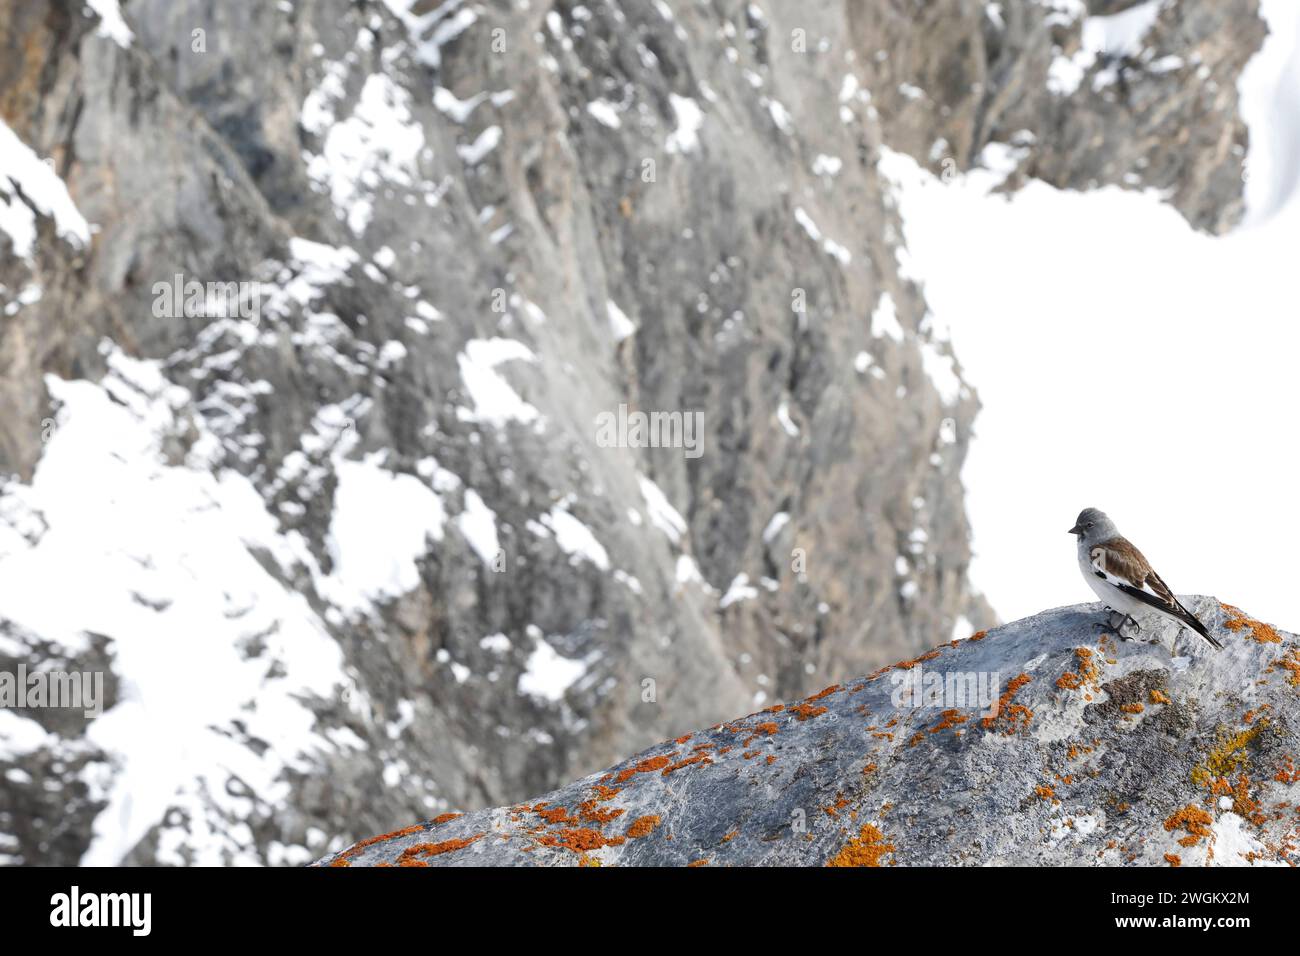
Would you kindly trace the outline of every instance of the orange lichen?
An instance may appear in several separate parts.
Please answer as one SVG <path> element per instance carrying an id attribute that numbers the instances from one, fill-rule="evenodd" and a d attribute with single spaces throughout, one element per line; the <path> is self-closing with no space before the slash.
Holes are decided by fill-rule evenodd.
<path id="1" fill-rule="evenodd" d="M 700 867 L 708 865 L 709 861 L 708 859 L 701 859 L 699 860 L 693 861 L 687 864 L 687 867 L 690 868 Z"/>
<path id="2" fill-rule="evenodd" d="M 1138 702 L 1132 702 L 1130 703 L 1122 704 L 1120 708 L 1124 713 L 1136 714 L 1144 712 L 1145 708 L 1144 705 Z"/>
<path id="3" fill-rule="evenodd" d="M 940 656 L 941 652 L 938 648 L 912 659 L 899 662 L 893 667 L 897 669 L 909 670 L 915 667 L 920 663 L 934 659 Z"/>
<path id="4" fill-rule="evenodd" d="M 568 822 L 578 822 L 570 816 L 566 808 L 562 807 L 558 807 L 547 809 L 538 809 L 544 805 L 540 804 L 535 807 L 533 812 L 544 819 L 549 824 L 556 824 Z"/>
<path id="5" fill-rule="evenodd" d="M 1168 696 L 1158 689 L 1152 688 L 1149 693 L 1151 703 L 1156 704 L 1162 704 L 1166 705 L 1172 702 Z"/>
<path id="6" fill-rule="evenodd" d="M 789 708 L 789 712 L 795 714 L 800 722 L 819 716 L 827 712 L 828 708 L 824 706 L 815 707 L 810 704 L 802 703 Z"/>
<path id="7" fill-rule="evenodd" d="M 460 850 L 483 838 L 487 833 L 480 833 L 471 837 L 465 838 L 451 839 L 437 843 L 426 843 L 416 844 L 403 851 L 398 858 L 398 866 L 415 865 L 420 865 L 418 861 L 422 858 L 426 858 Z"/>
<path id="8" fill-rule="evenodd" d="M 1203 809 L 1193 804 L 1189 804 L 1169 816 L 1164 822 L 1164 829 L 1171 832 L 1178 829 L 1186 830 L 1188 835 L 1177 842 L 1184 847 L 1190 847 L 1199 843 L 1202 839 L 1211 836 L 1212 817 Z"/>
<path id="9" fill-rule="evenodd" d="M 1035 793 L 1041 800 L 1051 801 L 1055 798 L 1054 790 L 1051 786 L 1043 785 L 1039 785 L 1035 787 Z"/>
<path id="10" fill-rule="evenodd" d="M 434 824 L 441 824 L 460 817 L 462 814 L 453 812 L 449 812 L 434 818 L 431 822 Z"/>
<path id="11" fill-rule="evenodd" d="M 690 740 L 692 735 L 689 733 L 675 739 L 675 743 L 679 744 L 685 744 Z"/>
<path id="12" fill-rule="evenodd" d="M 941 720 L 933 727 L 929 729 L 929 733 L 934 734 L 953 727 L 969 720 L 969 715 L 963 714 L 958 709 L 952 708 L 941 711 Z"/>
<path id="13" fill-rule="evenodd" d="M 834 804 L 822 807 L 822 811 L 833 817 L 838 815 L 838 811 L 848 805 L 850 801 L 841 794 L 837 794 L 837 799 Z"/>
<path id="14" fill-rule="evenodd" d="M 622 837 L 605 837 L 600 831 L 590 828 L 567 828 L 545 836 L 538 841 L 543 846 L 562 848 L 579 854 L 609 846 L 618 846 L 625 842 Z"/>
<path id="15" fill-rule="evenodd" d="M 1011 705 L 1012 701 L 1024 685 L 1033 680 L 1028 674 L 1021 673 L 1009 681 L 1006 689 L 999 699 L 993 714 L 982 719 L 982 725 L 987 729 L 993 728 L 999 719 L 1005 717 L 1008 726 L 1004 733 L 1010 736 L 1023 727 L 1027 726 L 1033 715 L 1032 711 L 1020 705 Z"/>
<path id="16" fill-rule="evenodd" d="M 766 764 L 770 765 L 777 761 L 777 756 L 769 754 L 766 758 Z"/>
<path id="17" fill-rule="evenodd" d="M 1300 651 L 1292 649 L 1284 656 L 1269 666 L 1268 670 L 1272 671 L 1279 666 L 1288 672 L 1287 683 L 1294 687 L 1300 687 Z"/>
<path id="18" fill-rule="evenodd" d="M 666 754 L 644 759 L 633 766 L 620 771 L 617 776 L 617 783 L 625 783 L 639 773 L 648 773 L 661 770 L 672 762 L 672 758 Z"/>
<path id="19" fill-rule="evenodd" d="M 1171 867 L 1180 867 L 1182 862 L 1179 855 L 1170 853 L 1164 854 L 1164 859 L 1168 862 Z"/>
<path id="20" fill-rule="evenodd" d="M 661 817 L 657 815 L 646 815 L 638 818 L 631 824 L 626 832 L 626 836 L 630 838 L 642 838 L 649 835 L 661 823 Z"/>
<path id="21" fill-rule="evenodd" d="M 841 685 L 837 684 L 833 684 L 807 699 L 806 702 L 811 703 L 822 699 L 841 690 Z"/>
<path id="22" fill-rule="evenodd" d="M 1056 688 L 1066 690 L 1077 689 L 1085 685 L 1094 683 L 1099 675 L 1099 671 L 1094 661 L 1094 655 L 1090 648 L 1080 647 L 1075 649 L 1076 659 L 1076 668 L 1073 672 L 1067 671 L 1056 680 Z"/>
<path id="23" fill-rule="evenodd" d="M 1237 616 L 1226 619 L 1223 626 L 1234 632 L 1249 629 L 1251 638 L 1260 644 L 1281 643 L 1281 637 L 1273 626 L 1250 618 L 1231 605 L 1221 604 L 1222 608 Z"/>
<path id="24" fill-rule="evenodd" d="M 418 832 L 424 829 L 423 824 L 414 824 L 403 828 L 362 840 L 342 852 L 339 856 L 344 859 L 352 857 L 365 848 L 375 844 Z"/>
<path id="25" fill-rule="evenodd" d="M 723 837 L 720 842 L 725 844 L 731 841 L 739 834 L 739 830 L 732 830 Z"/>
<path id="26" fill-rule="evenodd" d="M 606 801 L 611 799 L 622 791 L 622 787 L 609 787 L 599 783 L 593 786 L 598 795 L 598 799 L 602 801 Z"/>
<path id="27" fill-rule="evenodd" d="M 974 642 L 982 640 L 986 637 L 988 632 L 985 630 L 980 630 L 968 638 L 968 640 Z"/>
<path id="28" fill-rule="evenodd" d="M 580 818 L 584 821 L 603 825 L 624 814 L 626 810 L 619 808 L 602 808 L 598 806 L 598 800 L 592 799 L 582 802 L 579 806 Z"/>
<path id="29" fill-rule="evenodd" d="M 708 765 L 713 763 L 712 759 L 705 753 L 698 753 L 693 756 L 683 759 L 666 767 L 662 771 L 662 775 L 666 776 L 688 766 L 696 764 Z"/>
<path id="30" fill-rule="evenodd" d="M 828 860 L 826 865 L 830 867 L 879 867 L 883 857 L 894 852 L 894 844 L 886 842 L 883 832 L 869 822 L 860 828 L 859 835 L 851 840 L 834 856 Z"/>
<path id="31" fill-rule="evenodd" d="M 759 724 L 750 730 L 749 735 L 742 743 L 742 747 L 748 747 L 753 740 L 760 736 L 771 736 L 779 733 L 779 725 L 772 721 L 767 721 Z"/>
<path id="32" fill-rule="evenodd" d="M 1283 758 L 1283 761 L 1273 779 L 1278 782 L 1286 783 L 1290 784 L 1300 782 L 1300 770 L 1298 770 L 1292 758 L 1288 756 Z"/>

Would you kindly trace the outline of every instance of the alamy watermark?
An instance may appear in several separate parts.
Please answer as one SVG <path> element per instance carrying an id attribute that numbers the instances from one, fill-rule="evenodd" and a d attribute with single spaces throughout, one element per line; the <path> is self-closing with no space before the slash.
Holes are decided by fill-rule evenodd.
<path id="1" fill-rule="evenodd" d="M 99 717 L 103 711 L 103 671 L 72 672 L 53 670 L 39 670 L 28 672 L 26 665 L 20 662 L 15 673 L 0 670 L 0 708 L 26 709 L 30 708 L 81 709 L 87 718 Z"/>
<path id="2" fill-rule="evenodd" d="M 170 280 L 155 282 L 152 287 L 154 298 L 152 310 L 154 316 L 160 318 L 197 317 L 220 318 L 242 318 L 257 324 L 260 318 L 261 283 L 254 281 L 202 282 L 192 278 L 187 280 L 183 273 L 177 273 Z"/>
<path id="3" fill-rule="evenodd" d="M 926 670 L 920 663 L 910 669 L 893 671 L 890 676 L 894 689 L 891 694 L 891 700 L 895 708 L 981 709 L 984 717 L 996 717 L 999 709 L 1000 672 L 977 671 L 973 672 Z"/>
<path id="4" fill-rule="evenodd" d="M 599 447 L 640 448 L 683 448 L 687 458 L 699 458 L 703 453 L 703 412 L 630 411 L 625 403 L 619 405 L 617 412 L 601 412 L 596 417 L 596 442 Z"/>

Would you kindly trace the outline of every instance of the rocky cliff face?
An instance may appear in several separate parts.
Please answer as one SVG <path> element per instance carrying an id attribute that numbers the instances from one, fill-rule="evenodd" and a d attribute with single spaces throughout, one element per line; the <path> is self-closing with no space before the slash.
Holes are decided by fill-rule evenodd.
<path id="1" fill-rule="evenodd" d="M 9 862 L 303 862 L 355 835 L 447 809 L 503 804 L 725 715 L 792 698 L 992 620 L 964 578 L 970 554 L 958 474 L 978 403 L 907 265 L 881 152 L 893 147 L 947 176 L 998 153 L 1016 172 L 1064 186 L 1160 187 L 1195 225 L 1219 231 L 1238 216 L 1244 130 L 1236 113 L 1235 76 L 1264 33 L 1253 3 L 831 3 L 623 3 L 300 0 L 276 4 L 1 0 L 0 402 L 0 665 L 108 672 L 102 718 L 32 710 L 0 714 L 0 851 Z M 683 428 L 661 448 L 602 425 L 658 411 Z"/>
<path id="2" fill-rule="evenodd" d="M 1295 764 L 1300 703 L 1300 640 L 1211 598 L 1189 603 L 1226 647 L 1218 652 L 1193 632 L 1148 623 L 1144 641 L 1121 641 L 1097 625 L 1107 618 L 1099 604 L 1063 608 L 945 645 L 866 677 L 837 684 L 795 704 L 773 708 L 665 742 L 607 770 L 520 805 L 443 817 L 366 841 L 321 862 L 330 865 L 671 865 L 1293 865 L 1298 857 L 1300 774 Z"/>

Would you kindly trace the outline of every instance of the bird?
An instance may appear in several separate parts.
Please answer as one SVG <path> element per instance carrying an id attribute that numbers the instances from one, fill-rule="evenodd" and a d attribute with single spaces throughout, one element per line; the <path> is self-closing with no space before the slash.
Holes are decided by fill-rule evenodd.
<path id="1" fill-rule="evenodd" d="M 1069 533 L 1077 536 L 1078 563 L 1085 580 L 1111 613 L 1106 624 L 1124 636 L 1123 627 L 1130 622 L 1140 632 L 1141 626 L 1132 616 L 1137 612 L 1150 610 L 1193 630 L 1214 647 L 1221 649 L 1223 644 L 1211 635 L 1203 623 L 1182 604 L 1138 549 L 1120 534 L 1114 522 L 1103 512 L 1095 508 L 1084 508 Z M 1120 615 L 1119 625 L 1113 624 L 1115 615 Z"/>

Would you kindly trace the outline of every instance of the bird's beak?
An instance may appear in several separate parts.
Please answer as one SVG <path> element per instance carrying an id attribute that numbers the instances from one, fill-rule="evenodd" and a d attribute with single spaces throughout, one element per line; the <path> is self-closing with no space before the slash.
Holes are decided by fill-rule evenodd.
<path id="1" fill-rule="evenodd" d="M 1072 528 L 1070 529 L 1068 533 L 1077 535 L 1083 533 L 1083 529 L 1077 524 Z"/>

